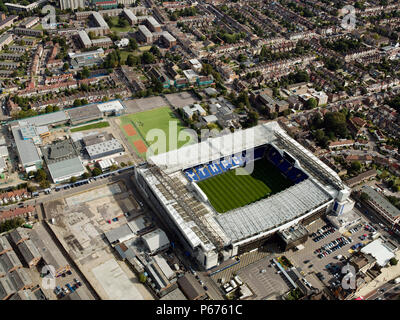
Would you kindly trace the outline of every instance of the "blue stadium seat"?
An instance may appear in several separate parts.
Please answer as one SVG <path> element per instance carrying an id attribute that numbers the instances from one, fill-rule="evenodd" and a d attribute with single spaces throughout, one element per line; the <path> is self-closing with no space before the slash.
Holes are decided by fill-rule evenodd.
<path id="1" fill-rule="evenodd" d="M 232 165 L 231 161 L 228 160 L 228 159 L 224 159 L 220 161 L 220 166 L 222 170 L 227 171 L 232 167 Z"/>
<path id="2" fill-rule="evenodd" d="M 231 156 L 231 159 L 233 166 L 237 166 L 237 165 L 241 166 L 244 162 L 244 161 L 241 157 L 235 156 Z"/>
<path id="3" fill-rule="evenodd" d="M 199 177 L 197 175 L 194 171 L 193 169 L 187 169 L 185 172 L 185 174 L 189 181 L 199 181 Z"/>
<path id="4" fill-rule="evenodd" d="M 203 180 L 207 178 L 211 177 L 211 175 L 206 166 L 201 165 L 194 168 L 200 180 Z"/>
<path id="5" fill-rule="evenodd" d="M 217 163 L 212 163 L 207 165 L 208 169 L 209 172 L 213 175 L 217 175 L 223 173 L 222 169 L 221 169 Z"/>

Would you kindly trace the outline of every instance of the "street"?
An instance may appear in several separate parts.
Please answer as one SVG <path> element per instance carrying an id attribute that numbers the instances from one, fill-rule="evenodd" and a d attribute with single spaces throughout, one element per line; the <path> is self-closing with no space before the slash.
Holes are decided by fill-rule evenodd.
<path id="1" fill-rule="evenodd" d="M 400 293 L 400 283 L 396 284 L 392 282 L 388 282 L 382 286 L 377 289 L 374 293 L 366 298 L 366 300 L 397 300 Z"/>

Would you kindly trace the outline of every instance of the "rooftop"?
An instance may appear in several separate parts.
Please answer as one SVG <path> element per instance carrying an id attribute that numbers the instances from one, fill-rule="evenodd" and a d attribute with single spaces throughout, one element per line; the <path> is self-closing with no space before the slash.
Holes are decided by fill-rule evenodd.
<path id="1" fill-rule="evenodd" d="M 396 218 L 400 216 L 400 210 L 390 203 L 386 198 L 369 186 L 363 186 L 361 190 L 367 194 L 370 198 L 370 200 L 394 218 Z"/>
<path id="2" fill-rule="evenodd" d="M 97 144 L 94 144 L 86 147 L 86 149 L 88 153 L 90 158 L 95 158 L 104 154 L 111 152 L 119 152 L 125 149 L 122 146 L 119 141 L 115 139 L 111 139 L 111 140 L 104 141 Z"/>
<path id="3" fill-rule="evenodd" d="M 73 157 L 75 158 L 71 158 L 52 163 L 47 165 L 47 166 L 54 182 L 62 178 L 66 177 L 82 175 L 85 171 L 85 169 L 79 157 Z"/>
<path id="4" fill-rule="evenodd" d="M 394 253 L 383 243 L 381 239 L 376 239 L 361 249 L 361 252 L 366 254 L 370 254 L 377 260 L 377 264 L 382 267 L 388 264 L 390 259 L 395 257 Z"/>
<path id="5" fill-rule="evenodd" d="M 41 162 L 41 158 L 38 153 L 37 149 L 34 144 L 32 140 L 24 140 L 23 138 L 19 127 L 13 127 L 12 130 L 13 135 L 16 145 L 21 163 L 24 166 L 34 164 L 34 163 Z"/>

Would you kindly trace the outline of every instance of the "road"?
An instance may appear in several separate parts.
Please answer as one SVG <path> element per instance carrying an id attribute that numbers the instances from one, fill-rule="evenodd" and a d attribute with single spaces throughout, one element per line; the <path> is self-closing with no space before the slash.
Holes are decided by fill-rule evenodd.
<path id="1" fill-rule="evenodd" d="M 396 284 L 392 282 L 388 282 L 382 286 L 377 289 L 372 295 L 368 296 L 365 300 L 396 300 L 400 293 L 400 283 Z"/>
<path id="2" fill-rule="evenodd" d="M 107 184 L 115 182 L 119 180 L 123 180 L 131 187 L 132 183 L 129 178 L 133 175 L 133 170 L 127 170 L 122 173 L 112 176 L 105 178 L 100 178 L 95 181 L 93 179 L 90 184 L 86 184 L 68 189 L 67 190 L 53 191 L 49 195 L 41 194 L 39 197 L 30 199 L 23 202 L 24 206 L 32 205 L 33 206 L 39 205 L 46 202 L 57 200 L 82 192 L 86 192 L 90 189 L 98 187 Z M 19 204 L 13 204 L 2 207 L 3 211 L 7 210 L 11 210 L 17 208 Z"/>
<path id="3" fill-rule="evenodd" d="M 379 215 L 374 212 L 369 208 L 365 207 L 362 203 L 358 202 L 360 206 L 359 208 L 356 204 L 356 206 L 354 206 L 354 210 L 357 214 L 366 218 L 366 220 L 372 223 L 376 229 L 384 238 L 392 240 L 399 248 L 400 246 L 400 238 L 398 235 L 394 234 L 388 234 L 390 233 L 386 231 L 378 224 L 380 223 L 387 227 L 388 223 Z"/>

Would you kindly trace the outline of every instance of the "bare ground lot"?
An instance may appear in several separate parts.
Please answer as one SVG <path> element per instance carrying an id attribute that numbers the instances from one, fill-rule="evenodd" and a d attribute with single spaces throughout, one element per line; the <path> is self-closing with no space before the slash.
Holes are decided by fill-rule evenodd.
<path id="1" fill-rule="evenodd" d="M 164 98 L 159 96 L 155 96 L 157 97 L 152 97 L 137 99 L 125 100 L 124 103 L 127 109 L 125 113 L 127 114 L 150 110 L 157 108 L 162 107 L 166 105 L 166 102 Z"/>
<path id="2" fill-rule="evenodd" d="M 136 213 L 141 208 L 123 182 L 113 184 L 96 188 L 59 200 L 50 202 L 44 205 L 47 217 L 54 218 L 53 229 L 63 246 L 102 299 L 107 300 L 119 299 L 140 300 L 148 300 L 153 299 L 151 295 L 143 285 L 137 279 L 136 275 L 125 263 L 117 258 L 115 252 L 104 238 L 103 233 L 126 223 L 125 212 Z M 106 222 L 118 216 L 118 221 L 110 223 Z"/>
<path id="3" fill-rule="evenodd" d="M 200 101 L 189 92 L 185 91 L 184 92 L 169 94 L 165 95 L 165 97 L 169 104 L 176 108 L 179 108 L 199 102 Z"/>

